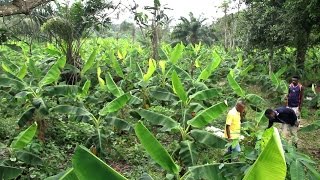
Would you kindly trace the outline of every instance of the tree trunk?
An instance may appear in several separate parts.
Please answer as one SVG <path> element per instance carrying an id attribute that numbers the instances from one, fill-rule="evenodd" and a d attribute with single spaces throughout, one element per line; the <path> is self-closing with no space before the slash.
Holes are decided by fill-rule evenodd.
<path id="1" fill-rule="evenodd" d="M 305 58 L 308 48 L 308 44 L 310 31 L 309 31 L 305 29 L 301 29 L 299 33 L 297 35 L 297 42 L 296 46 L 297 50 L 296 57 L 296 63 L 297 69 L 302 70 L 304 70 L 304 64 L 306 57 Z"/>

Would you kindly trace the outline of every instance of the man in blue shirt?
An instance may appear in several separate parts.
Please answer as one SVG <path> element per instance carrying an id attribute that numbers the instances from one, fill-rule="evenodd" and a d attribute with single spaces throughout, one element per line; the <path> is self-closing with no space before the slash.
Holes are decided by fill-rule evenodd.
<path id="1" fill-rule="evenodd" d="M 292 135 L 293 143 L 296 147 L 297 145 L 297 139 L 298 141 L 297 132 L 299 124 L 296 113 L 292 109 L 285 107 L 280 107 L 274 110 L 270 109 L 268 109 L 265 111 L 265 115 L 269 120 L 269 124 L 267 128 L 268 128 L 272 127 L 273 123 L 282 123 L 281 132 L 282 136 L 286 139 L 288 139 L 288 134 L 290 133 L 291 137 Z M 290 143 L 290 138 L 289 141 Z"/>

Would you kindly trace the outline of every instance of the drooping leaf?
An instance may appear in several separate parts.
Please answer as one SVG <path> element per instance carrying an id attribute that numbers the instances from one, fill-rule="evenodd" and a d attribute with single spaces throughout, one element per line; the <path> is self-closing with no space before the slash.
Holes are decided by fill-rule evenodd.
<path id="1" fill-rule="evenodd" d="M 23 83 L 23 82 L 10 78 L 4 77 L 0 77 L 0 86 L 5 87 L 11 87 L 21 90 L 23 90 L 25 86 Z"/>
<path id="2" fill-rule="evenodd" d="M 168 171 L 172 173 L 177 174 L 179 173 L 179 166 L 174 162 L 172 158 L 169 154 L 159 142 L 151 133 L 142 123 L 143 122 L 138 122 L 135 126 L 135 132 L 140 142 L 154 161 L 160 165 L 163 168 Z"/>
<path id="3" fill-rule="evenodd" d="M 86 148 L 80 145 L 76 149 L 72 159 L 73 170 L 76 175 L 78 179 L 87 179 L 104 180 L 108 179 L 117 180 L 125 180 L 126 178 L 116 171 L 109 166 L 100 159 L 93 154 Z"/>
<path id="4" fill-rule="evenodd" d="M 181 43 L 180 43 L 175 46 L 170 54 L 170 59 L 171 63 L 175 65 L 182 56 L 183 51 L 184 49 L 184 45 Z"/>
<path id="5" fill-rule="evenodd" d="M 138 112 L 140 116 L 144 118 L 150 122 L 154 125 L 160 125 L 163 127 L 159 130 L 164 131 L 170 131 L 174 129 L 178 129 L 180 127 L 179 123 L 174 120 L 171 118 L 162 114 L 157 113 L 147 110 L 141 109 L 136 112 Z"/>
<path id="6" fill-rule="evenodd" d="M 43 163 L 42 159 L 38 156 L 29 152 L 25 151 L 17 151 L 16 153 L 17 159 L 18 159 L 26 163 L 27 164 L 35 166 L 38 165 L 42 165 Z"/>
<path id="7" fill-rule="evenodd" d="M 291 180 L 298 180 L 305 179 L 305 175 L 304 168 L 302 165 L 299 161 L 300 160 L 295 159 L 297 160 L 293 160 L 295 161 L 291 162 L 290 167 L 290 174 Z"/>
<path id="8" fill-rule="evenodd" d="M 23 149 L 26 145 L 30 143 L 35 135 L 37 130 L 37 125 L 38 124 L 34 123 L 25 130 L 21 132 L 20 132 L 18 136 L 14 138 L 13 142 L 11 143 L 10 147 L 16 149 Z"/>
<path id="9" fill-rule="evenodd" d="M 108 89 L 114 96 L 118 97 L 124 94 L 124 93 L 121 89 L 121 88 L 117 86 L 115 82 L 114 82 L 110 73 L 108 71 L 108 74 L 106 76 L 106 84 Z"/>
<path id="10" fill-rule="evenodd" d="M 58 65 L 54 64 L 49 70 L 47 73 L 39 83 L 39 84 L 41 87 L 52 83 L 57 82 L 60 77 L 61 72 Z"/>
<path id="11" fill-rule="evenodd" d="M 272 127 L 264 132 L 270 134 L 271 137 L 264 148 L 259 156 L 252 166 L 247 170 L 245 176 L 242 180 L 252 180 L 259 179 L 263 180 L 276 179 L 285 179 L 286 175 L 287 168 L 286 167 L 286 163 L 280 137 L 278 132 L 276 128 Z M 269 132 L 267 131 L 271 131 L 271 133 Z"/>
<path id="12" fill-rule="evenodd" d="M 213 148 L 225 148 L 225 146 L 228 142 L 223 138 L 217 136 L 209 132 L 201 130 L 195 129 L 191 131 L 191 135 L 196 141 L 201 143 L 207 146 L 209 146 Z"/>
<path id="13" fill-rule="evenodd" d="M 143 79 L 145 82 L 149 80 L 155 71 L 156 69 L 156 61 L 153 59 L 149 59 L 149 66 L 146 74 L 143 75 Z"/>
<path id="14" fill-rule="evenodd" d="M 120 77 L 124 78 L 124 73 L 123 75 L 122 69 L 116 57 L 115 56 L 113 51 L 112 50 L 109 54 L 109 56 L 111 60 L 111 66 L 116 72 Z"/>
<path id="15" fill-rule="evenodd" d="M 200 179 L 211 180 L 219 180 L 234 179 L 238 179 L 242 175 L 240 170 L 245 164 L 246 163 L 242 163 L 236 162 L 238 163 L 227 163 L 222 165 L 220 164 L 209 164 L 197 166 L 190 167 L 188 173 L 189 173 L 186 177 L 185 179 L 188 180 Z"/>
<path id="16" fill-rule="evenodd" d="M 213 51 L 213 59 L 209 65 L 201 72 L 197 80 L 198 81 L 203 80 L 207 80 L 214 71 L 219 65 L 221 63 L 222 59 L 219 54 L 215 51 Z"/>
<path id="17" fill-rule="evenodd" d="M 67 105 L 58 105 L 58 106 L 51 108 L 50 111 L 53 112 L 64 114 L 72 115 L 77 116 L 90 116 L 92 115 L 87 109 L 79 107 Z"/>
<path id="18" fill-rule="evenodd" d="M 0 178 L 5 180 L 10 179 L 14 179 L 18 177 L 22 172 L 22 169 L 21 169 L 14 167 L 0 165 Z"/>
<path id="19" fill-rule="evenodd" d="M 240 72 L 240 76 L 244 76 L 248 74 L 248 72 L 254 68 L 254 66 L 255 65 L 251 64 L 250 65 L 245 68 L 245 69 Z"/>
<path id="20" fill-rule="evenodd" d="M 219 91 L 216 89 L 208 89 L 206 90 L 198 91 L 194 94 L 190 96 L 190 99 L 202 100 L 206 100 L 210 99 L 214 97 L 216 97 L 220 95 L 220 91 Z"/>
<path id="21" fill-rule="evenodd" d="M 251 103 L 256 106 L 261 106 L 265 104 L 265 100 L 261 97 L 255 94 L 246 94 L 244 98 L 246 99 Z"/>
<path id="22" fill-rule="evenodd" d="M 54 86 L 48 86 L 44 88 L 45 92 L 46 95 L 51 96 L 55 96 L 55 97 L 59 96 L 63 96 L 68 97 L 66 96 L 71 96 L 75 97 L 78 93 L 80 90 L 79 86 L 73 85 L 58 85 Z"/>
<path id="23" fill-rule="evenodd" d="M 97 76 L 100 87 L 100 88 L 104 89 L 105 87 L 105 81 L 100 77 L 101 73 L 101 68 L 99 67 L 97 67 Z"/>
<path id="24" fill-rule="evenodd" d="M 236 81 L 232 75 L 231 76 L 231 71 L 227 76 L 227 77 L 229 84 L 233 90 L 234 90 L 237 95 L 241 97 L 245 96 L 245 93 L 238 83 Z"/>
<path id="25" fill-rule="evenodd" d="M 175 71 L 173 71 L 172 76 L 172 86 L 174 91 L 182 101 L 182 102 L 186 103 L 187 99 L 188 101 L 187 95 L 182 84 L 180 79 Z"/>
<path id="26" fill-rule="evenodd" d="M 122 119 L 114 117 L 106 117 L 105 120 L 106 124 L 110 126 L 114 127 L 118 130 L 130 131 L 129 130 L 131 129 L 131 125 L 129 123 Z"/>
<path id="27" fill-rule="evenodd" d="M 131 96 L 129 93 L 125 93 L 127 94 L 124 94 L 118 97 L 105 105 L 103 109 L 100 110 L 99 114 L 102 116 L 104 116 L 108 114 L 109 113 L 117 111 L 127 104 L 128 101 L 130 100 Z"/>
<path id="28" fill-rule="evenodd" d="M 27 66 L 25 63 L 20 69 L 17 75 L 18 78 L 22 80 L 26 75 L 27 73 Z"/>
<path id="29" fill-rule="evenodd" d="M 183 69 L 176 65 L 174 65 L 173 68 L 174 72 L 175 70 L 176 72 L 177 73 L 179 77 L 183 77 L 184 81 L 188 80 L 192 80 L 192 78 L 188 72 L 187 72 Z M 171 72 L 170 69 L 167 73 L 167 74 Z"/>
<path id="30" fill-rule="evenodd" d="M 166 65 L 166 61 L 162 60 L 160 60 L 159 63 L 159 65 L 161 69 L 162 74 L 164 75 L 165 73 Z"/>
<path id="31" fill-rule="evenodd" d="M 140 176 L 139 180 L 154 180 L 149 174 L 145 173 L 143 173 L 141 177 Z"/>
<path id="32" fill-rule="evenodd" d="M 224 112 L 227 110 L 227 106 L 225 103 L 221 102 L 221 103 L 216 104 L 206 109 L 199 113 L 195 117 L 188 121 L 187 120 L 187 124 L 192 126 L 194 127 L 201 128 L 205 126 L 213 121 L 218 117 Z"/>
<path id="33" fill-rule="evenodd" d="M 178 97 L 174 94 L 165 89 L 159 88 L 155 88 L 157 89 L 150 89 L 150 94 L 152 98 L 154 98 L 158 100 L 167 101 L 171 101 L 178 100 Z"/>
<path id="34" fill-rule="evenodd" d="M 63 176 L 59 177 L 59 180 L 80 180 L 75 173 L 74 168 L 70 168 L 72 169 L 67 170 L 64 174 Z M 57 179 L 52 179 L 55 180 Z"/>
<path id="35" fill-rule="evenodd" d="M 189 167 L 195 165 L 196 165 L 198 158 L 198 154 L 199 154 L 196 150 L 195 145 L 194 143 L 188 140 L 184 141 L 183 140 L 180 144 L 180 149 L 179 154 L 181 158 L 181 159 L 185 166 Z"/>
<path id="36" fill-rule="evenodd" d="M 30 108 L 24 112 L 18 121 L 18 124 L 20 128 L 26 125 L 27 123 L 28 122 L 32 120 L 34 113 L 36 109 L 35 107 L 32 107 Z"/>
<path id="37" fill-rule="evenodd" d="M 87 80 L 83 86 L 81 90 L 81 94 L 84 98 L 85 97 L 87 96 L 91 85 L 91 81 L 89 80 Z"/>
<path id="38" fill-rule="evenodd" d="M 29 59 L 29 61 L 28 68 L 31 73 L 33 77 L 37 78 L 37 79 L 41 77 L 41 72 L 40 68 L 36 66 L 35 62 L 31 59 Z"/>
<path id="39" fill-rule="evenodd" d="M 81 74 L 83 75 L 94 65 L 94 61 L 96 57 L 98 48 L 95 48 L 91 54 L 89 58 L 86 62 L 85 65 L 84 64 L 82 71 L 81 69 Z"/>
<path id="40" fill-rule="evenodd" d="M 320 179 L 320 173 L 316 170 L 314 166 L 304 161 L 301 161 L 301 162 L 307 169 L 314 178 L 315 179 Z"/>

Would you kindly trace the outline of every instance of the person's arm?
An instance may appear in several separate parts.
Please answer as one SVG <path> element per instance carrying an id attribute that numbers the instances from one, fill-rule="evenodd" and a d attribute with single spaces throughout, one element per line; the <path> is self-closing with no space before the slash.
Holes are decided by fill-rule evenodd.
<path id="1" fill-rule="evenodd" d="M 299 98 L 299 110 L 301 114 L 301 110 L 303 99 L 304 88 L 302 85 Z"/>
<path id="2" fill-rule="evenodd" d="M 273 121 L 271 120 L 269 120 L 269 123 L 267 128 L 265 129 L 268 129 L 273 126 Z"/>
<path id="3" fill-rule="evenodd" d="M 230 129 L 230 125 L 227 125 L 226 123 L 226 133 L 229 141 L 230 139 L 231 141 Z"/>

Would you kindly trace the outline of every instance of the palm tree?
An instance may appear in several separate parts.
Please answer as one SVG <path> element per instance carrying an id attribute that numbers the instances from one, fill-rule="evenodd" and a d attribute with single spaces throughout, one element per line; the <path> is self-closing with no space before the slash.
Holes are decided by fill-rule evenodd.
<path id="1" fill-rule="evenodd" d="M 189 15 L 190 20 L 184 17 L 181 17 L 180 20 L 181 22 L 176 26 L 175 26 L 173 31 L 171 35 L 173 39 L 177 42 L 182 42 L 185 44 L 189 44 L 189 43 L 193 44 L 197 44 L 201 41 L 206 44 L 212 44 L 216 39 L 216 37 L 213 32 L 212 28 L 203 24 L 203 22 L 207 19 L 201 17 L 197 18 L 194 17 L 193 13 L 190 12 Z"/>

